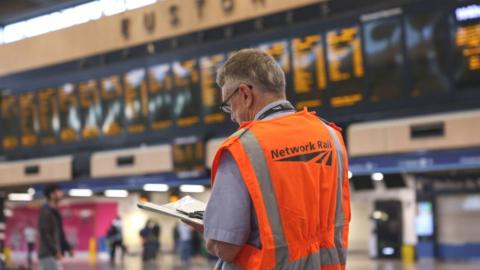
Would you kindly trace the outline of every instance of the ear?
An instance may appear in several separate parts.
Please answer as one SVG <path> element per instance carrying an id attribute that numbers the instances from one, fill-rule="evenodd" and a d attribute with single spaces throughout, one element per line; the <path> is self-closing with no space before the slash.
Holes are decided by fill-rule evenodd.
<path id="1" fill-rule="evenodd" d="M 254 102 L 254 97 L 253 90 L 247 85 L 242 83 L 239 87 L 240 88 L 239 90 L 241 97 L 243 100 L 243 105 L 244 103 L 246 107 L 250 107 L 253 106 Z"/>

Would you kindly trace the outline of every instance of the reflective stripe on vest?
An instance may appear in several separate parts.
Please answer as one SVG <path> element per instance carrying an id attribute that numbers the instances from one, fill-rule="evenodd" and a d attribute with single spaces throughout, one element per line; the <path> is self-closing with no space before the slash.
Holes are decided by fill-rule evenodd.
<path id="1" fill-rule="evenodd" d="M 333 139 L 338 158 L 337 162 L 338 166 L 338 173 L 337 177 L 338 179 L 336 207 L 335 220 L 335 237 L 334 235 L 335 242 L 335 246 L 338 251 L 338 257 L 341 265 L 346 263 L 346 254 L 342 246 L 342 237 L 344 222 L 344 212 L 342 203 L 343 189 L 343 184 L 344 168 L 345 164 L 344 160 L 344 156 L 342 152 L 342 146 L 338 137 L 338 136 L 332 127 L 327 126 L 330 134 Z"/>
<path id="2" fill-rule="evenodd" d="M 273 185 L 265 157 L 260 144 L 254 134 L 248 130 L 243 130 L 234 134 L 234 136 L 240 136 L 239 140 L 243 147 L 254 169 L 259 186 L 261 191 L 273 237 L 275 246 L 276 267 L 273 269 L 320 269 L 322 265 L 343 265 L 346 261 L 346 252 L 342 246 L 342 231 L 344 223 L 344 216 L 342 204 L 342 188 L 344 169 L 345 163 L 341 144 L 339 139 L 332 127 L 326 125 L 335 146 L 338 163 L 338 174 L 337 178 L 338 182 L 335 219 L 335 244 L 336 248 L 322 248 L 318 251 L 309 255 L 294 261 L 288 261 L 288 247 L 283 229 L 275 191 Z M 242 268 L 229 263 L 224 263 L 222 269 L 229 270 L 237 270 Z"/>

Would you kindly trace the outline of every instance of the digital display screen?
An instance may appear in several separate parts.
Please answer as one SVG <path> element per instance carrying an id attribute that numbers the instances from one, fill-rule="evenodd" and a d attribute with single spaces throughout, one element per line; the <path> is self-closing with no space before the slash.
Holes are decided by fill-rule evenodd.
<path id="1" fill-rule="evenodd" d="M 225 54 L 216 54 L 218 55 L 207 56 L 200 59 L 201 78 L 202 94 L 202 99 L 204 115 L 204 123 L 208 124 L 217 123 L 223 123 L 225 120 L 225 115 L 220 108 L 222 101 L 222 96 L 220 87 L 216 83 L 216 73 L 217 71 L 226 59 Z"/>
<path id="2" fill-rule="evenodd" d="M 172 149 L 173 160 L 174 164 L 174 170 L 178 177 L 183 178 L 188 178 L 197 177 L 201 175 L 205 172 L 205 147 L 203 141 L 196 137 L 192 136 L 193 137 L 189 137 L 179 138 L 175 139 Z"/>
<path id="3" fill-rule="evenodd" d="M 432 203 L 430 202 L 422 201 L 424 202 L 418 202 L 417 206 L 416 227 L 416 231 L 418 236 L 429 237 L 427 236 L 432 236 L 434 232 Z"/>
<path id="4" fill-rule="evenodd" d="M 411 95 L 415 97 L 434 94 L 448 91 L 449 87 L 449 82 L 446 70 L 447 66 L 448 46 L 449 42 L 448 31 L 444 30 L 448 28 L 447 16 L 442 12 L 433 11 L 429 12 L 412 13 L 405 16 L 405 34 L 407 50 L 407 56 L 410 63 L 410 75 L 412 79 Z"/>
<path id="5" fill-rule="evenodd" d="M 36 106 L 35 107 L 36 102 L 34 92 L 24 94 L 20 95 L 20 119 L 21 141 L 21 145 L 28 148 L 34 146 L 38 143 L 38 137 L 37 135 L 39 130 L 38 119 L 38 114 Z"/>
<path id="6" fill-rule="evenodd" d="M 61 141 L 65 142 L 69 142 L 77 140 L 80 131 L 81 125 L 79 114 L 79 108 L 77 92 L 74 84 L 68 83 L 60 87 L 58 91 L 59 105 L 60 134 Z"/>
<path id="7" fill-rule="evenodd" d="M 389 99 L 390 100 L 395 99 L 401 96 L 404 87 L 403 82 L 403 77 L 404 59 L 402 51 L 402 27 L 400 18 L 399 16 L 386 19 L 371 21 L 364 24 L 364 29 L 365 61 L 367 65 L 367 72 L 374 76 L 369 76 L 368 83 L 370 94 L 370 100 L 376 102 Z"/>
<path id="8" fill-rule="evenodd" d="M 172 76 L 170 65 L 166 64 L 160 64 L 152 67 L 148 69 L 149 95 L 149 105 L 148 105 L 150 121 L 150 128 L 154 130 L 166 129 L 172 126 L 172 122 L 173 90 L 173 74 Z"/>
<path id="9" fill-rule="evenodd" d="M 52 145 L 56 143 L 56 139 L 59 133 L 60 129 L 59 117 L 58 113 L 59 109 L 57 95 L 57 91 L 53 88 L 48 88 L 38 92 L 39 116 L 39 124 L 40 136 L 41 144 L 46 145 Z"/>
<path id="10" fill-rule="evenodd" d="M 456 62 L 454 76 L 457 83 L 461 88 L 477 86 L 480 84 L 480 19 L 470 20 L 456 23 L 454 34 L 455 46 L 455 58 Z"/>
<path id="11" fill-rule="evenodd" d="M 319 35 L 310 35 L 292 39 L 293 67 L 293 87 L 295 94 L 296 102 L 296 106 L 299 110 L 305 107 L 312 108 L 317 108 L 323 104 L 323 95 L 327 85 L 325 66 L 324 47 L 322 43 L 322 37 Z"/>
<path id="12" fill-rule="evenodd" d="M 190 60 L 173 62 L 173 68 L 175 92 L 175 97 L 174 114 L 176 118 L 177 126 L 182 127 L 190 126 L 199 123 L 200 119 L 199 115 L 201 103 L 200 88 L 200 83 L 198 62 L 195 58 Z"/>
<path id="13" fill-rule="evenodd" d="M 123 129 L 123 93 L 121 84 L 118 76 L 114 75 L 101 80 L 101 104 L 102 112 L 101 129 L 103 134 L 108 137 L 117 135 L 121 133 Z"/>
<path id="14" fill-rule="evenodd" d="M 137 69 L 126 73 L 124 77 L 125 81 L 125 93 L 124 114 L 128 132 L 131 133 L 140 133 L 145 131 L 147 126 L 148 118 L 148 95 L 146 81 L 146 71 L 143 69 Z"/>
<path id="15" fill-rule="evenodd" d="M 20 130 L 19 123 L 19 110 L 18 97 L 13 95 L 3 94 L 2 92 L 1 101 L 1 108 L 2 132 L 3 138 L 2 145 L 5 150 L 11 150 L 17 148 L 19 145 L 18 135 Z"/>
<path id="16" fill-rule="evenodd" d="M 352 106 L 363 100 L 362 81 L 364 74 L 362 47 L 360 37 L 359 28 L 355 26 L 329 31 L 327 33 L 327 63 L 329 75 L 329 84 L 328 91 L 330 91 L 330 106 L 335 107 Z"/>
<path id="17" fill-rule="evenodd" d="M 96 138 L 100 136 L 101 131 L 100 127 L 102 118 L 102 110 L 100 100 L 100 94 L 98 89 L 96 80 L 91 80 L 79 83 L 78 85 L 80 110 L 81 114 L 81 120 L 82 128 L 81 133 L 83 139 L 91 139 Z"/>
<path id="18" fill-rule="evenodd" d="M 276 41 L 272 42 L 264 43 L 258 46 L 259 49 L 264 51 L 273 57 L 287 75 L 290 71 L 290 66 L 288 42 L 287 40 L 282 40 L 280 41 Z"/>

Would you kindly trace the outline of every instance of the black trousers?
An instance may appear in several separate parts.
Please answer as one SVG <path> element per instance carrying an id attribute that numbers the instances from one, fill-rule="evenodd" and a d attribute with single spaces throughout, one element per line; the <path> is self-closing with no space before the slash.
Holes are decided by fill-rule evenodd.
<path id="1" fill-rule="evenodd" d="M 33 264 L 32 263 L 32 254 L 34 250 L 34 243 L 27 243 L 28 252 L 27 255 L 27 260 L 29 265 Z"/>
<path id="2" fill-rule="evenodd" d="M 122 260 L 125 254 L 125 249 L 126 249 L 124 245 L 123 246 L 123 241 L 115 241 L 111 244 L 110 249 L 110 261 L 114 263 L 117 246 L 121 248 L 122 256 Z"/>

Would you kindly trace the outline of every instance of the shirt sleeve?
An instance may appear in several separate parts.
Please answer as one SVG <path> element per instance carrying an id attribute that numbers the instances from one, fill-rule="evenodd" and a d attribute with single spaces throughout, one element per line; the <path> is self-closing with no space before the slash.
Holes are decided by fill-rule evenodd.
<path id="1" fill-rule="evenodd" d="M 204 238 L 207 240 L 215 240 L 241 246 L 247 243 L 251 230 L 251 202 L 249 194 L 241 176 L 239 169 L 231 154 L 227 151 L 222 154 L 217 172 L 215 177 L 215 181 L 204 216 Z"/>

